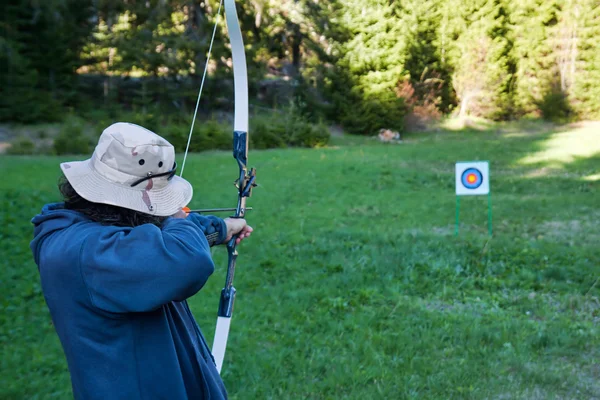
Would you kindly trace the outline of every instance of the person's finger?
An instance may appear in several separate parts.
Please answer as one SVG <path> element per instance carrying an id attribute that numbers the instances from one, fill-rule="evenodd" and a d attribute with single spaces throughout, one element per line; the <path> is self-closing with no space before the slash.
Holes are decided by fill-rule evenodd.
<path id="1" fill-rule="evenodd" d="M 244 234 L 240 234 L 240 235 L 236 240 L 236 244 L 239 244 L 241 241 L 250 236 L 250 233 L 246 233 Z"/>

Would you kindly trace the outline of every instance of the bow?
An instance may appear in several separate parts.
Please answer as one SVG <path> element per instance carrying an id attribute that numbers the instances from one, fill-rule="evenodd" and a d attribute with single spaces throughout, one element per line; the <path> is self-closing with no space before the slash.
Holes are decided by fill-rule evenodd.
<path id="1" fill-rule="evenodd" d="M 238 178 L 235 182 L 238 192 L 238 201 L 235 209 L 213 209 L 209 211 L 221 211 L 230 210 L 236 212 L 231 218 L 244 218 L 246 210 L 246 198 L 251 196 L 252 189 L 255 185 L 256 172 L 254 168 L 248 170 L 247 165 L 248 143 L 248 82 L 245 52 L 241 30 L 234 0 L 221 0 L 217 13 L 217 20 L 213 31 L 201 84 L 182 166 L 181 174 L 182 176 L 200 101 L 216 31 L 221 8 L 224 1 L 226 21 L 230 39 L 232 56 L 234 79 L 234 106 L 233 157 L 237 162 L 239 169 Z M 225 285 L 221 292 L 215 333 L 212 352 L 219 374 L 222 366 L 228 338 L 236 291 L 233 285 L 234 275 L 238 253 L 236 247 L 237 234 L 227 242 L 228 262 Z M 205 210 L 190 210 L 195 211 L 207 211 Z"/>

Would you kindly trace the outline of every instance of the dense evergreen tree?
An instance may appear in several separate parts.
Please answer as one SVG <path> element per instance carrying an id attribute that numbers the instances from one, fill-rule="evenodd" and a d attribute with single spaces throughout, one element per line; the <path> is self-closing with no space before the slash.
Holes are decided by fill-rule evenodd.
<path id="1" fill-rule="evenodd" d="M 513 2 L 511 10 L 512 16 L 512 23 L 515 33 L 514 57 L 517 64 L 514 89 L 514 98 L 518 114 L 525 114 L 540 116 L 540 107 L 545 97 L 560 90 L 558 67 L 551 37 L 552 28 L 558 23 L 560 10 L 559 0 L 525 0 L 518 2 Z"/>
<path id="2" fill-rule="evenodd" d="M 581 119 L 600 119 L 600 0 L 581 0 L 574 5 L 575 16 L 578 22 L 578 27 L 573 36 L 577 48 L 575 66 L 573 70 L 574 79 L 572 85 L 570 96 L 573 107 Z"/>
<path id="3" fill-rule="evenodd" d="M 511 55 L 512 45 L 512 34 L 507 16 L 507 10 L 503 0 L 477 0 L 468 2 L 457 1 L 454 5 L 452 22 L 455 26 L 456 39 L 452 43 L 449 62 L 454 66 L 454 72 L 452 78 L 452 83 L 460 103 L 459 110 L 461 117 L 471 114 L 496 119 L 509 117 L 512 110 L 512 98 L 511 87 L 514 71 L 514 62 Z"/>
<path id="4" fill-rule="evenodd" d="M 448 43 L 447 33 L 448 15 L 448 8 L 443 0 L 406 0 L 397 3 L 397 13 L 401 15 L 405 38 L 408 48 L 405 68 L 410 75 L 411 84 L 415 90 L 418 99 L 415 101 L 435 100 L 436 106 L 447 112 L 454 101 L 450 80 L 452 67 L 444 58 Z"/>
<path id="5" fill-rule="evenodd" d="M 423 112 L 436 116 L 441 112 L 504 119 L 530 115 L 559 120 L 600 117 L 600 3 L 596 0 L 396 0 L 253 0 L 238 3 L 238 13 L 244 34 L 253 96 L 266 106 L 287 107 L 314 121 L 326 116 L 356 133 L 372 133 L 381 128 L 403 129 L 405 115 Z M 131 108 L 146 115 L 178 112 L 189 115 L 203 69 L 219 1 L 167 0 L 7 0 L 2 6 L 0 49 L 0 120 L 27 122 L 56 119 L 66 109 L 85 110 L 86 99 L 105 108 Z M 213 109 L 231 103 L 231 62 L 226 26 L 221 16 L 202 107 Z"/>
<path id="6" fill-rule="evenodd" d="M 403 26 L 394 6 L 383 0 L 345 0 L 343 12 L 338 17 L 347 34 L 345 42 L 339 44 L 339 56 L 334 73 L 331 77 L 330 93 L 338 112 L 338 117 L 348 130 L 363 134 L 372 133 L 381 128 L 402 129 L 402 125 L 405 108 L 403 99 L 397 96 L 396 89 L 399 83 L 410 76 L 405 68 L 407 51 Z"/>
<path id="7" fill-rule="evenodd" d="M 77 102 L 75 71 L 81 65 L 80 50 L 88 40 L 94 25 L 92 4 L 92 0 L 49 0 L 41 2 L 22 0 L 11 0 L 3 4 L 3 18 L 2 23 L 3 37 L 0 50 L 0 63 L 2 67 L 2 86 L 0 120 L 34 121 L 40 119 L 54 119 L 60 106 L 75 106 Z"/>

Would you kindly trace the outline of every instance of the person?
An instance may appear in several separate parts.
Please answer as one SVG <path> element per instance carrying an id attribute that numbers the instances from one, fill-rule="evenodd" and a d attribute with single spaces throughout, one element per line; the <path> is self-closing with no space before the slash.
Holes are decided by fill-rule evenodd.
<path id="1" fill-rule="evenodd" d="M 44 296 L 67 360 L 75 399 L 170 399 L 226 399 L 227 393 L 205 339 L 196 322 L 186 301 L 203 287 L 214 270 L 210 247 L 225 243 L 236 233 L 238 243 L 254 231 L 243 219 L 225 219 L 182 212 L 194 194 L 191 185 L 176 174 L 177 168 L 173 146 L 160 136 L 140 126 L 127 123 L 115 123 L 104 130 L 90 160 L 61 163 L 63 176 L 58 185 L 65 202 L 45 205 L 40 214 L 33 218 L 34 238 L 30 246 L 39 271 Z"/>

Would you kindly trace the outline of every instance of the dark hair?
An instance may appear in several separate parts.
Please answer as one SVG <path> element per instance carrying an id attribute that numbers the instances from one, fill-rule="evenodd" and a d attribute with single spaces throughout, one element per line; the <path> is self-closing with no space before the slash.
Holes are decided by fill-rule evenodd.
<path id="1" fill-rule="evenodd" d="M 153 224 L 160 227 L 167 217 L 154 216 L 133 210 L 117 206 L 92 202 L 85 199 L 78 194 L 66 178 L 67 177 L 63 176 L 59 180 L 58 187 L 64 199 L 65 208 L 71 210 L 76 211 L 85 215 L 93 221 L 106 225 L 129 227 L 133 227 L 145 224 Z"/>

